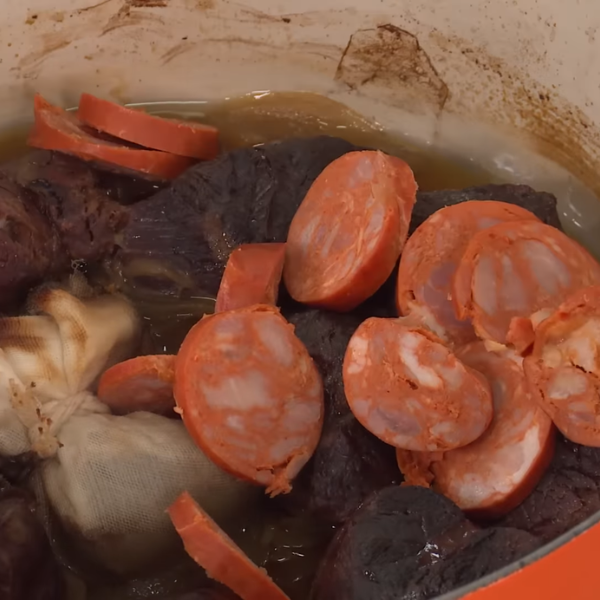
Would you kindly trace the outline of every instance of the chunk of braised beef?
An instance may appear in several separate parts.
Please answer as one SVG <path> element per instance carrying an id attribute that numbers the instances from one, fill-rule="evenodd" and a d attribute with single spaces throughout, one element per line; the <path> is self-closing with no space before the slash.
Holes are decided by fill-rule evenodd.
<path id="1" fill-rule="evenodd" d="M 58 232 L 38 208 L 35 194 L 13 182 L 0 173 L 0 305 L 3 309 L 21 300 L 28 288 L 42 281 L 44 277 L 68 268 L 69 258 L 64 249 Z"/>
<path id="2" fill-rule="evenodd" d="M 99 261 L 115 250 L 115 237 L 128 221 L 128 210 L 111 196 L 122 196 L 121 188 L 130 177 L 117 173 L 110 177 L 108 173 L 80 159 L 59 153 L 35 151 L 20 159 L 18 166 L 4 165 L 4 171 L 12 172 L 14 179 L 32 191 L 39 211 L 45 216 L 58 235 L 62 246 L 71 260 Z M 152 187 L 139 197 L 147 195 L 157 190 Z M 130 182 L 129 189 L 133 196 L 134 183 Z"/>
<path id="3" fill-rule="evenodd" d="M 0 226 L 0 267 L 0 294 L 5 305 L 41 280 L 43 274 L 51 278 L 64 273 L 75 259 L 94 263 L 117 255 L 112 267 L 133 284 L 177 296 L 215 295 L 230 252 L 243 243 L 285 241 L 291 220 L 312 183 L 328 164 L 357 147 L 341 139 L 324 136 L 306 139 L 292 139 L 224 153 L 216 159 L 198 164 L 168 185 L 125 170 L 86 162 L 57 152 L 34 151 L 0 166 Z M 462 190 L 419 193 L 413 215 L 412 229 L 441 207 L 470 199 L 493 199 L 515 203 L 530 209 L 547 223 L 559 226 L 554 196 L 535 192 L 527 186 L 491 185 Z M 364 316 L 395 316 L 393 299 L 394 280 L 393 276 L 382 289 L 360 309 Z"/>
<path id="4" fill-rule="evenodd" d="M 83 160 L 71 155 L 44 150 L 32 149 L 24 155 L 2 164 L 0 170 L 16 182 L 26 187 L 38 180 L 51 180 L 62 186 L 68 186 L 70 180 L 74 180 L 80 193 L 102 196 L 121 204 L 128 205 L 148 197 L 168 185 L 167 181 L 148 176 L 144 174 L 114 165 Z"/>
<path id="5" fill-rule="evenodd" d="M 294 483 L 292 495 L 281 499 L 291 506 L 299 506 L 318 516 L 327 523 L 336 524 L 344 522 L 365 499 L 376 490 L 401 480 L 393 449 L 379 440 L 360 425 L 351 412 L 345 397 L 342 376 L 342 367 L 345 351 L 350 338 L 363 319 L 358 314 L 338 314 L 317 309 L 301 308 L 297 307 L 284 309 L 284 314 L 295 327 L 296 334 L 307 348 L 323 378 L 325 397 L 325 415 L 323 431 L 319 444 L 311 460 Z"/>
<path id="6" fill-rule="evenodd" d="M 110 198 L 98 182 L 97 172 L 89 165 L 77 159 L 56 153 L 34 151 L 0 166 L 0 308 L 4 310 L 21 301 L 30 288 L 45 280 L 60 277 L 69 272 L 73 261 L 82 260 L 92 262 L 98 261 L 113 253 L 117 235 L 127 222 L 128 209 Z"/>
<path id="7" fill-rule="evenodd" d="M 416 204 L 414 208 L 409 233 L 413 232 L 420 224 L 438 210 L 447 206 L 461 203 L 470 200 L 493 200 L 517 205 L 532 212 L 543 222 L 561 230 L 557 209 L 557 201 L 554 195 L 544 192 L 539 192 L 526 185 L 500 184 L 491 184 L 466 188 L 461 190 L 445 190 L 418 193 Z"/>
<path id="8" fill-rule="evenodd" d="M 460 509 L 449 500 L 426 488 L 394 486 L 381 490 L 366 501 L 336 535 L 321 565 L 311 593 L 311 600 L 423 600 L 436 597 L 498 570 L 539 547 L 540 541 L 525 532 L 507 528 L 490 528 L 483 531 L 466 519 Z"/>

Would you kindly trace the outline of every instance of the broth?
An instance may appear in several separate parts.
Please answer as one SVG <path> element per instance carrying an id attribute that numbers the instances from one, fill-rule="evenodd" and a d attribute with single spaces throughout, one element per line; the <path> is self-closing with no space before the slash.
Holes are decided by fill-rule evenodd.
<path id="1" fill-rule="evenodd" d="M 343 138 L 357 145 L 379 149 L 405 159 L 413 169 L 420 189 L 425 191 L 462 188 L 475 185 L 509 182 L 511 178 L 504 172 L 484 168 L 471 158 L 445 155 L 426 145 L 418 146 L 372 122 L 338 102 L 310 93 L 278 93 L 258 92 L 242 97 L 213 102 L 188 102 L 146 103 L 135 106 L 164 117 L 174 117 L 212 124 L 221 130 L 223 150 L 227 150 L 297 136 L 305 137 L 326 134 Z M 264 499 L 234 523 L 221 524 L 257 564 L 266 568 L 273 578 L 293 600 L 305 600 L 316 568 L 327 544 L 335 531 L 307 517 L 291 518 L 277 509 L 275 504 Z M 145 353 L 176 353 L 189 328 L 203 315 L 212 312 L 215 298 L 181 298 L 141 297 L 128 281 L 122 280 L 116 285 L 129 295 L 146 322 L 148 334 L 144 348 Z M 165 565 L 164 573 L 123 583 L 116 582 L 94 585 L 94 589 L 85 592 L 81 583 L 72 579 L 70 600 L 111 600 L 153 598 L 164 600 L 178 600 L 190 586 L 199 585 L 203 578 L 200 569 L 184 559 L 180 566 L 174 569 Z M 24 152 L 25 129 L 20 127 L 7 132 L 0 147 L 0 161 Z M 90 271 L 89 276 L 97 283 L 108 285 L 102 272 Z"/>
<path id="2" fill-rule="evenodd" d="M 446 156 L 429 147 L 420 147 L 399 136 L 390 133 L 381 125 L 362 116 L 341 103 L 316 94 L 305 92 L 257 92 L 246 96 L 215 102 L 152 103 L 134 105 L 156 115 L 194 120 L 213 125 L 220 130 L 223 149 L 228 150 L 294 137 L 309 137 L 321 135 L 328 135 L 342 138 L 356 145 L 379 149 L 402 158 L 408 162 L 413 170 L 420 189 L 424 191 L 459 188 L 475 185 L 500 182 L 498 177 L 469 160 Z"/>

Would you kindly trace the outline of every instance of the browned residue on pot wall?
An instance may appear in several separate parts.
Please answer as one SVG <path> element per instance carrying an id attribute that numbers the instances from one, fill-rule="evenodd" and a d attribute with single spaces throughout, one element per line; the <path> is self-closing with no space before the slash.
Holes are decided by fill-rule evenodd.
<path id="1" fill-rule="evenodd" d="M 427 27 L 408 6 L 402 14 L 366 13 L 354 8 L 276 14 L 247 5 L 243 0 L 90 0 L 89 5 L 70 12 L 39 11 L 25 15 L 32 32 L 23 51 L 15 51 L 12 69 L 15 79 L 35 82 L 52 57 L 55 66 L 65 48 L 71 53 L 81 41 L 88 47 L 82 55 L 97 72 L 115 72 L 120 72 L 118 49 L 122 46 L 134 63 L 158 69 L 161 65 L 173 70 L 205 60 L 221 62 L 223 69 L 229 68 L 227 55 L 236 56 L 235 68 L 240 70 L 239 55 L 268 75 L 271 64 L 289 63 L 291 69 L 308 70 L 324 78 L 334 78 L 333 92 L 341 87 L 355 95 L 377 100 L 415 114 L 431 115 L 432 120 L 451 114 L 505 128 L 513 135 L 523 133 L 538 151 L 562 164 L 600 195 L 600 179 L 596 166 L 600 159 L 600 130 L 577 108 L 565 101 L 555 89 L 546 89 L 531 78 L 525 68 L 510 67 L 491 54 L 483 41 L 480 47 L 471 40 L 445 34 Z M 546 32 L 538 24 L 512 36 L 518 54 L 525 58 L 529 67 L 535 64 L 538 71 L 553 68 L 543 51 L 556 35 L 557 23 L 548 22 Z M 189 15 L 189 30 L 170 15 Z M 591 26 L 583 35 L 593 41 L 596 32 Z M 127 27 L 127 33 L 113 33 Z M 120 77 L 128 85 L 128 75 Z M 490 32 L 496 23 L 489 21 Z M 21 45 L 16 37 L 13 45 Z"/>
<path id="2" fill-rule="evenodd" d="M 160 7 L 160 8 L 168 6 L 168 0 L 129 0 L 128 4 L 134 8 L 141 8 Z"/>
<path id="3" fill-rule="evenodd" d="M 600 154 L 600 130 L 578 109 L 562 99 L 556 91 L 547 89 L 536 82 L 523 70 L 510 69 L 501 61 L 470 42 L 457 37 L 448 37 L 433 29 L 429 37 L 427 47 L 433 42 L 440 50 L 434 58 L 424 50 L 417 37 L 404 29 L 388 24 L 372 29 L 359 30 L 352 35 L 342 55 L 334 78 L 346 84 L 353 90 L 414 113 L 423 113 L 432 108 L 438 115 L 445 113 L 457 114 L 473 121 L 485 122 L 499 127 L 512 135 L 523 135 L 537 152 L 561 164 L 592 189 L 596 194 L 600 196 L 600 178 L 597 167 L 597 161 Z M 458 90 L 445 83 L 453 78 L 444 76 L 448 65 L 453 69 L 473 74 L 472 80 Z"/>
<path id="4" fill-rule="evenodd" d="M 119 28 L 145 24 L 146 22 L 163 23 L 161 17 L 151 12 L 147 12 L 139 9 L 148 8 L 162 8 L 168 6 L 168 0 L 126 0 L 119 9 L 108 21 L 104 27 L 101 35 L 104 35 Z"/>
<path id="5" fill-rule="evenodd" d="M 449 90 L 415 36 L 404 30 L 390 24 L 371 29 L 360 30 L 352 35 L 339 63 L 335 77 L 353 89 L 377 86 L 378 98 L 392 105 L 399 106 L 411 111 L 418 108 L 421 113 L 425 105 L 437 111 L 442 110 L 449 96 Z"/>
<path id="6" fill-rule="evenodd" d="M 454 95 L 448 109 L 461 115 L 526 134 L 528 142 L 541 154 L 559 163 L 590 187 L 596 194 L 600 196 L 600 179 L 597 166 L 600 153 L 600 129 L 578 108 L 564 100 L 556 90 L 542 86 L 530 77 L 524 69 L 510 69 L 501 61 L 465 40 L 454 37 L 450 38 L 434 31 L 432 37 L 447 55 L 453 54 L 452 59 L 460 59 L 464 64 L 465 72 L 479 71 L 472 85 L 460 90 L 460 94 Z M 473 111 L 474 105 L 479 107 L 477 111 Z"/>

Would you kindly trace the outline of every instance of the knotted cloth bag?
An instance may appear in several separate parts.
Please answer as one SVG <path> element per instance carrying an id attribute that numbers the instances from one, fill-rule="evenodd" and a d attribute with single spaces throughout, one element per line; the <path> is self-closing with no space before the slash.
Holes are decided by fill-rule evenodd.
<path id="1" fill-rule="evenodd" d="M 65 529 L 87 555 L 104 567 L 120 573 L 137 571 L 172 550 L 179 541 L 165 511 L 181 492 L 187 489 L 218 522 L 226 521 L 248 498 L 249 488 L 215 466 L 194 444 L 181 421 L 145 412 L 116 416 L 90 392 L 100 374 L 108 367 L 133 355 L 139 342 L 140 320 L 127 300 L 114 295 L 80 298 L 62 289 L 44 288 L 30 298 L 31 316 L 0 318 L 0 453 L 10 455 L 32 450 L 42 458 L 40 475 L 45 498 Z"/>

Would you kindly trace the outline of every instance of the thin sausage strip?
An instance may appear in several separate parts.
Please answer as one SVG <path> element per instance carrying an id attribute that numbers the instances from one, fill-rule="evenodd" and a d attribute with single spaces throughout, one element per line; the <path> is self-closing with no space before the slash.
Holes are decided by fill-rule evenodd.
<path id="1" fill-rule="evenodd" d="M 323 419 L 323 385 L 317 369 L 303 344 L 294 334 L 294 329 L 273 306 L 256 305 L 247 308 L 224 312 L 205 318 L 193 327 L 183 343 L 175 363 L 175 399 L 185 425 L 198 446 L 220 467 L 236 476 L 267 487 L 267 492 L 273 496 L 291 491 L 291 482 L 312 455 L 319 441 Z"/>
<path id="2" fill-rule="evenodd" d="M 581 288 L 600 283 L 600 264 L 578 244 L 556 229 L 537 221 L 529 221 L 503 223 L 479 232 L 471 240 L 459 264 L 453 280 L 452 293 L 454 306 L 459 319 L 471 319 L 477 334 L 480 338 L 505 344 L 513 318 L 530 316 L 542 309 L 555 309 L 572 293 Z"/>
<path id="3" fill-rule="evenodd" d="M 491 425 L 481 437 L 467 446 L 436 456 L 415 457 L 418 453 L 397 453 L 401 470 L 406 466 L 409 483 L 424 485 L 432 482 L 435 489 L 449 498 L 471 516 L 489 518 L 502 516 L 520 504 L 532 491 L 547 468 L 553 456 L 555 431 L 551 420 L 531 398 L 523 370 L 522 358 L 508 348 L 502 352 L 488 352 L 483 342 L 475 342 L 462 348 L 456 354 L 463 362 L 484 375 L 490 383 L 493 392 L 494 416 Z M 414 471 L 409 468 L 416 464 Z"/>
<path id="4" fill-rule="evenodd" d="M 539 324 L 535 331 L 535 340 L 532 352 L 523 362 L 531 393 L 565 437 L 573 442 L 588 446 L 600 447 L 600 285 L 577 291 L 551 316 Z"/>
<path id="5" fill-rule="evenodd" d="M 464 364 L 433 334 L 411 319 L 390 319 L 370 318 L 361 324 L 351 339 L 346 352 L 343 367 L 343 378 L 346 397 L 353 414 L 366 429 L 385 442 L 398 448 L 419 451 L 445 451 L 467 445 L 483 434 L 492 419 L 492 404 L 490 388 L 483 376 Z"/>
<path id="6" fill-rule="evenodd" d="M 329 165 L 314 182 L 292 220 L 287 241 L 284 281 L 291 296 L 298 302 L 340 311 L 350 311 L 372 295 L 388 279 L 394 268 L 406 240 L 417 188 L 412 171 L 404 161 L 377 151 L 365 151 L 346 154 Z"/>
<path id="7" fill-rule="evenodd" d="M 184 492 L 167 510 L 175 528 L 183 541 L 186 552 L 204 569 L 209 577 L 225 585 L 235 592 L 243 600 L 289 600 L 285 593 L 274 583 L 265 571 L 253 563 L 244 553 L 193 499 L 188 492 Z"/>
<path id="8" fill-rule="evenodd" d="M 219 289 L 216 301 L 215 312 L 238 309 L 257 304 L 263 304 L 276 305 L 278 297 L 279 287 L 281 281 L 285 255 L 285 244 L 277 243 L 251 244 L 242 245 L 232 252 L 228 260 Z"/>
<path id="9" fill-rule="evenodd" d="M 142 356 L 119 363 L 108 369 L 101 377 L 98 384 L 98 399 L 109 406 L 114 414 L 125 414 L 138 411 L 146 411 L 161 414 L 172 414 L 175 404 L 173 396 L 173 389 L 175 357 L 170 355 L 158 355 L 154 356 Z"/>
<path id="10" fill-rule="evenodd" d="M 217 155 L 219 150 L 219 134 L 217 129 L 206 125 L 177 119 L 169 119 L 151 115 L 141 110 L 130 108 L 84 93 L 80 99 L 77 116 L 87 125 L 116 137 L 142 146 L 182 156 L 212 161 Z"/>
<path id="11" fill-rule="evenodd" d="M 457 319 L 450 299 L 452 278 L 470 240 L 477 232 L 501 223 L 525 220 L 539 220 L 533 213 L 518 206 L 502 202 L 473 200 L 447 207 L 437 211 L 419 226 L 406 243 L 400 261 L 397 288 L 397 302 L 400 313 L 404 315 L 414 314 L 420 316 L 436 334 L 446 341 L 459 345 L 475 340 L 476 336 L 471 323 Z"/>
<path id="12" fill-rule="evenodd" d="M 75 115 L 49 103 L 38 94 L 34 99 L 35 123 L 27 139 L 28 146 L 73 154 L 86 161 L 101 161 L 167 179 L 175 178 L 194 163 L 193 159 L 159 151 L 133 148 L 92 135 L 82 124 Z"/>

